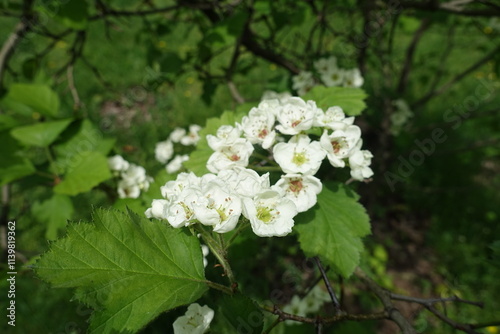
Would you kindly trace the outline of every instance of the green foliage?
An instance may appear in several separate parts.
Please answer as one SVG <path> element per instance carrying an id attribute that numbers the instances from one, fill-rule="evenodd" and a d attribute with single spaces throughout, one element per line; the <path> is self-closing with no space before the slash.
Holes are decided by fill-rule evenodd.
<path id="1" fill-rule="evenodd" d="M 18 142 L 10 136 L 9 132 L 5 131 L 0 132 L 0 142 L 2 143 L 0 146 L 0 155 L 3 157 L 0 160 L 0 185 L 3 185 L 34 173 L 36 169 L 30 161 L 30 160 L 21 155 L 21 148 Z"/>
<path id="2" fill-rule="evenodd" d="M 26 145 L 36 146 L 43 147 L 47 147 L 57 139 L 60 133 L 62 133 L 65 129 L 72 121 L 72 119 L 68 119 L 66 120 L 52 121 L 40 123 L 36 123 L 36 124 L 18 127 L 15 128 L 10 131 L 11 135 L 15 138 L 20 142 Z"/>
<path id="3" fill-rule="evenodd" d="M 43 115 L 53 117 L 58 115 L 60 102 L 57 94 L 49 87 L 45 85 L 17 83 L 10 86 L 8 94 L 4 99 L 4 103 L 6 103 L 12 107 L 20 104 L 30 108 L 34 111 L 38 112 Z M 21 106 L 15 109 L 20 109 L 27 110 Z"/>
<path id="4" fill-rule="evenodd" d="M 161 313 L 176 307 L 196 301 L 206 290 L 201 250 L 198 238 L 189 236 L 182 230 L 174 229 L 159 221 L 149 221 L 130 212 L 124 213 L 112 210 L 99 209 L 94 212 L 94 223 L 69 224 L 67 236 L 53 243 L 50 250 L 42 256 L 35 266 L 36 274 L 55 287 L 76 287 L 76 299 L 100 311 L 93 314 L 90 327 L 90 333 L 136 332 Z"/>
<path id="5" fill-rule="evenodd" d="M 58 231 L 64 228 L 66 225 L 67 220 L 71 218 L 74 212 L 73 204 L 70 197 L 65 195 L 55 194 L 52 197 L 42 202 L 38 201 L 33 204 L 32 210 L 32 214 L 38 222 L 48 225 L 45 236 L 48 240 L 53 240 L 57 239 Z"/>
<path id="6" fill-rule="evenodd" d="M 67 27 L 78 30 L 83 30 L 87 28 L 88 20 L 88 5 L 86 0 L 70 0 L 65 2 L 61 2 L 57 8 L 56 6 L 55 19 L 60 22 Z"/>
<path id="7" fill-rule="evenodd" d="M 347 116 L 355 116 L 360 115 L 362 111 L 366 108 L 366 104 L 363 100 L 368 96 L 363 89 L 358 88 L 336 87 L 316 86 L 302 97 L 305 100 L 313 100 L 317 102 L 318 107 L 325 109 L 332 106 L 340 106 Z"/>
<path id="8" fill-rule="evenodd" d="M 324 186 L 322 191 L 318 196 L 318 202 L 314 209 L 303 213 L 296 218 L 299 223 L 293 228 L 297 231 L 302 250 L 309 256 L 319 256 L 329 265 L 333 266 L 336 272 L 347 278 L 352 274 L 359 263 L 363 245 L 361 238 L 369 234 L 370 230 L 369 218 L 364 208 L 357 201 L 359 196 L 343 184 L 337 183 Z"/>
<path id="9" fill-rule="evenodd" d="M 68 172 L 64 177 L 63 181 L 58 184 L 54 187 L 54 192 L 61 194 L 74 195 L 91 190 L 94 187 L 100 183 L 110 178 L 111 176 L 106 157 L 98 152 L 90 151 L 86 151 L 77 156 L 78 159 L 72 160 L 72 164 L 67 167 Z"/>
<path id="10" fill-rule="evenodd" d="M 231 296 L 225 295 L 218 301 L 218 308 L 215 314 L 214 323 L 211 327 L 212 330 L 217 333 L 241 333 L 258 334 L 262 332 L 264 316 L 258 307 L 246 296 L 239 294 Z"/>

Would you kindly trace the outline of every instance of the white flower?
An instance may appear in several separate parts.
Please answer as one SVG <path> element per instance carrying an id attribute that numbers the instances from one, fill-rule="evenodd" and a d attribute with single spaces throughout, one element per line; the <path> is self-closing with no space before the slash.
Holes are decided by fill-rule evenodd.
<path id="1" fill-rule="evenodd" d="M 121 174 L 123 181 L 131 185 L 137 185 L 142 190 L 148 191 L 149 187 L 149 183 L 153 181 L 152 178 L 147 176 L 144 167 L 133 164 L 130 164 L 127 170 Z"/>
<path id="2" fill-rule="evenodd" d="M 248 116 L 244 116 L 242 120 L 241 127 L 243 131 L 246 138 L 253 144 L 261 144 L 264 149 L 267 149 L 273 145 L 276 137 L 276 133 L 274 129 L 275 118 L 272 111 L 268 111 L 257 108 L 252 108 L 249 113 Z"/>
<path id="3" fill-rule="evenodd" d="M 334 131 L 329 136 L 326 129 L 320 139 L 321 147 L 327 152 L 327 156 L 332 166 L 342 168 L 346 165 L 344 159 L 350 156 L 350 154 L 354 152 L 361 147 L 362 143 L 360 138 L 361 134 L 361 130 L 358 126 L 352 125 L 343 130 L 338 130 Z"/>
<path id="4" fill-rule="evenodd" d="M 274 91 L 266 90 L 263 94 L 261 98 L 261 101 L 268 100 L 276 99 L 276 100 L 280 101 L 280 100 L 288 98 L 292 96 L 289 92 L 283 92 L 279 93 Z"/>
<path id="5" fill-rule="evenodd" d="M 307 306 L 298 295 L 294 295 L 288 304 L 283 307 L 283 311 L 290 314 L 301 316 L 305 317 L 307 314 Z M 290 325 L 300 324 L 300 322 L 294 321 L 286 321 L 285 324 Z"/>
<path id="6" fill-rule="evenodd" d="M 129 168 L 129 164 L 123 157 L 119 155 L 115 155 L 115 156 L 108 158 L 108 165 L 110 169 L 110 170 L 119 172 L 127 170 Z"/>
<path id="7" fill-rule="evenodd" d="M 281 106 L 278 111 L 277 119 L 280 124 L 276 126 L 277 130 L 284 134 L 293 135 L 300 133 L 302 131 L 308 130 L 312 127 L 314 118 L 318 108 L 317 107 L 315 102 L 310 100 L 306 102 L 302 99 L 298 97 L 293 97 L 288 99 L 286 103 Z"/>
<path id="8" fill-rule="evenodd" d="M 364 80 L 359 69 L 355 68 L 350 70 L 345 70 L 344 75 L 344 79 L 343 86 L 346 87 L 353 87 L 357 88 L 362 86 L 364 82 Z"/>
<path id="9" fill-rule="evenodd" d="M 174 149 L 173 144 L 170 140 L 166 140 L 166 141 L 159 142 L 156 144 L 155 151 L 155 157 L 157 161 L 164 164 L 171 158 L 174 152 Z"/>
<path id="10" fill-rule="evenodd" d="M 327 87 L 338 86 L 342 85 L 345 81 L 347 74 L 348 76 L 348 71 L 338 68 L 329 68 L 327 71 L 320 73 L 320 76 L 322 81 Z"/>
<path id="11" fill-rule="evenodd" d="M 336 57 L 332 56 L 328 58 L 322 58 L 318 60 L 313 63 L 314 68 L 318 71 L 319 74 L 330 71 L 330 70 L 339 68 L 338 67 L 337 65 L 337 61 Z"/>
<path id="12" fill-rule="evenodd" d="M 350 175 L 355 179 L 360 181 L 373 175 L 373 172 L 369 166 L 371 165 L 371 160 L 373 156 L 371 152 L 367 150 L 358 150 L 352 154 L 349 158 L 349 164 L 351 168 Z"/>
<path id="13" fill-rule="evenodd" d="M 215 227 L 212 229 L 218 233 L 225 233 L 234 229 L 240 217 L 242 210 L 242 204 L 239 196 L 225 189 L 225 185 L 219 178 L 202 185 L 202 194 L 207 199 L 194 204 L 193 205 L 194 213 L 201 224 Z"/>
<path id="14" fill-rule="evenodd" d="M 354 121 L 354 117 L 348 117 L 346 118 L 342 108 L 337 106 L 328 108 L 325 112 L 323 110 L 318 108 L 316 112 L 315 117 L 313 124 L 315 126 L 328 128 L 334 130 L 344 130 L 347 126 L 352 125 Z"/>
<path id="15" fill-rule="evenodd" d="M 312 72 L 302 71 L 297 75 L 292 77 L 293 86 L 292 84 L 292 86 L 294 90 L 296 90 L 299 96 L 303 95 L 309 91 L 315 84 Z"/>
<path id="16" fill-rule="evenodd" d="M 217 151 L 212 154 L 209 159 L 206 166 L 208 170 L 214 173 L 227 169 L 230 169 L 238 166 L 245 167 L 249 164 L 249 158 L 252 153 L 254 149 L 253 145 L 246 139 L 240 138 L 235 143 L 230 146 L 226 146 L 221 148 Z"/>
<path id="17" fill-rule="evenodd" d="M 174 334 L 202 334 L 206 332 L 209 328 L 211 322 L 214 316 L 214 311 L 207 306 L 201 306 L 197 303 L 192 303 L 188 308 L 184 316 L 182 316 L 176 319 L 173 324 Z"/>
<path id="18" fill-rule="evenodd" d="M 176 127 L 171 133 L 169 137 L 170 140 L 174 143 L 178 143 L 186 134 L 186 130 L 182 128 L 178 127 Z"/>
<path id="19" fill-rule="evenodd" d="M 298 213 L 295 204 L 289 199 L 283 196 L 283 191 L 279 188 L 275 187 L 259 194 L 252 199 L 248 198 L 243 198 L 243 213 L 246 218 L 250 220 L 251 226 L 254 233 L 259 236 L 263 237 L 280 236 L 284 236 L 290 233 L 294 224 L 293 217 Z"/>
<path id="20" fill-rule="evenodd" d="M 223 170 L 219 172 L 218 177 L 225 182 L 230 190 L 238 194 L 239 196 L 252 198 L 261 192 L 270 188 L 269 172 L 261 176 L 256 171 L 240 167 L 236 167 L 229 170 Z"/>
<path id="21" fill-rule="evenodd" d="M 166 218 L 171 225 L 176 228 L 189 225 L 194 222 L 196 218 L 193 205 L 205 205 L 209 202 L 202 194 L 199 189 L 190 187 L 182 190 L 180 194 L 172 200 L 170 201 L 167 209 Z"/>
<path id="22" fill-rule="evenodd" d="M 171 161 L 166 165 L 166 169 L 167 173 L 172 174 L 173 174 L 179 171 L 182 167 L 183 162 L 184 162 L 189 160 L 189 155 L 176 155 L 172 161 Z"/>
<path id="23" fill-rule="evenodd" d="M 317 201 L 317 195 L 322 191 L 322 184 L 320 180 L 314 176 L 306 175 L 306 176 L 298 174 L 286 174 L 288 175 L 283 175 L 276 185 L 285 191 L 285 196 L 294 202 L 297 208 L 298 212 L 302 212 L 306 211 L 315 205 Z"/>
<path id="24" fill-rule="evenodd" d="M 203 258 L 203 263 L 205 268 L 206 267 L 208 263 L 207 257 L 209 253 L 209 247 L 206 245 L 202 244 L 201 246 Z"/>
<path id="25" fill-rule="evenodd" d="M 198 125 L 190 125 L 188 134 L 180 139 L 180 143 L 183 145 L 187 146 L 192 145 L 196 145 L 200 138 L 199 134 L 198 133 L 201 129 L 202 128 Z"/>
<path id="26" fill-rule="evenodd" d="M 216 136 L 212 135 L 208 135 L 206 136 L 208 144 L 214 151 L 217 151 L 224 147 L 233 145 L 238 142 L 241 136 L 241 130 L 239 127 L 235 127 L 228 125 L 224 125 L 218 128 Z"/>
<path id="27" fill-rule="evenodd" d="M 169 181 L 163 186 L 159 188 L 163 197 L 169 200 L 173 200 L 178 197 L 183 190 L 190 187 L 195 188 L 200 188 L 200 178 L 195 175 L 195 174 L 191 172 L 189 173 L 182 173 L 178 174 L 176 180 Z"/>
<path id="28" fill-rule="evenodd" d="M 119 198 L 138 198 L 140 195 L 141 189 L 138 184 L 132 183 L 127 180 L 120 180 L 118 183 L 117 193 L 118 191 Z"/>
<path id="29" fill-rule="evenodd" d="M 149 218 L 166 219 L 167 217 L 167 211 L 169 203 L 167 200 L 163 199 L 153 199 L 151 206 L 151 208 L 148 208 L 145 213 L 146 217 Z"/>
<path id="30" fill-rule="evenodd" d="M 313 175 L 317 172 L 321 165 L 322 160 L 325 158 L 326 153 L 319 142 L 315 141 L 311 142 L 311 139 L 305 135 L 299 135 L 291 138 L 288 143 L 278 143 L 273 148 L 274 157 L 276 161 L 285 173 L 299 173 Z"/>

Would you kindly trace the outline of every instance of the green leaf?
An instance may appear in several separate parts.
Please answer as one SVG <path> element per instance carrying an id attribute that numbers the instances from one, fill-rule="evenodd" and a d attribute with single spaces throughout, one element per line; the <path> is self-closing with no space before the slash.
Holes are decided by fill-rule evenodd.
<path id="1" fill-rule="evenodd" d="M 9 132 L 5 131 L 0 133 L 0 157 L 1 155 L 0 164 L 0 186 L 29 175 L 33 174 L 36 170 L 32 163 L 27 159 L 20 155 L 21 148 L 16 140 L 10 136 Z"/>
<path id="2" fill-rule="evenodd" d="M 263 326 L 263 321 L 264 317 L 262 313 L 248 297 L 240 294 L 237 294 L 232 296 L 224 295 L 220 300 L 218 304 L 218 309 L 214 318 L 214 323 L 210 328 L 216 333 L 253 333 L 258 334 L 262 332 Z"/>
<path id="3" fill-rule="evenodd" d="M 362 111 L 366 108 L 366 104 L 363 100 L 368 96 L 361 88 L 337 87 L 332 87 L 316 86 L 303 96 L 301 97 L 305 100 L 315 100 L 319 108 L 326 109 L 333 106 L 340 106 L 347 116 L 355 116 L 360 115 Z"/>
<path id="4" fill-rule="evenodd" d="M 71 218 L 74 212 L 73 204 L 70 198 L 66 195 L 54 194 L 51 198 L 42 202 L 37 201 L 33 204 L 32 213 L 36 220 L 39 222 L 47 225 L 47 229 L 45 235 L 47 239 L 52 240 L 58 239 L 57 238 L 58 231 L 66 226 L 66 222 Z"/>
<path id="5" fill-rule="evenodd" d="M 130 212 L 124 213 L 113 210 L 98 209 L 93 213 L 94 224 L 82 223 L 69 225 L 67 236 L 53 243 L 50 250 L 34 265 L 37 275 L 55 287 L 77 287 L 76 298 L 95 309 L 91 319 L 89 333 L 135 333 L 161 313 L 182 305 L 194 302 L 207 290 L 200 244 L 196 236 L 189 236 L 180 229 L 174 229 L 157 220 L 149 221 Z"/>
<path id="6" fill-rule="evenodd" d="M 61 194 L 74 195 L 91 190 L 95 186 L 104 181 L 112 177 L 108 166 L 107 159 L 105 156 L 97 152 L 83 152 L 77 156 L 78 159 L 71 160 L 71 164 L 65 167 L 68 171 L 63 181 L 54 187 L 54 192 Z"/>
<path id="7" fill-rule="evenodd" d="M 190 155 L 189 160 L 183 163 L 186 168 L 199 176 L 201 176 L 209 172 L 206 166 L 207 161 L 214 151 L 209 147 L 205 136 L 209 134 L 216 135 L 218 128 L 223 125 L 230 125 L 234 126 L 236 122 L 240 121 L 245 113 L 240 112 L 236 113 L 231 111 L 226 111 L 218 118 L 212 118 L 208 119 L 204 128 L 199 132 L 200 138 L 195 150 Z"/>
<path id="8" fill-rule="evenodd" d="M 58 116 L 60 102 L 57 95 L 49 86 L 34 84 L 26 84 L 16 83 L 18 84 L 13 84 L 9 87 L 9 91 L 6 97 L 6 100 L 12 100 L 12 104 L 20 103 L 31 108 L 35 111 L 47 116 Z"/>
<path id="9" fill-rule="evenodd" d="M 52 121 L 48 122 L 38 123 L 31 125 L 23 126 L 15 128 L 10 131 L 11 135 L 20 142 L 27 145 L 33 146 L 46 147 L 56 140 L 60 133 L 62 133 L 67 126 L 72 122 L 72 119 L 66 119 L 68 120 Z"/>
<path id="10" fill-rule="evenodd" d="M 88 4 L 86 0 L 67 0 L 63 2 L 56 2 L 57 5 L 52 7 L 50 11 L 42 7 L 40 9 L 46 12 L 57 21 L 69 28 L 79 30 L 83 30 L 87 28 L 88 22 Z"/>
<path id="11" fill-rule="evenodd" d="M 15 119 L 12 117 L 8 115 L 0 114 L 0 131 L 2 131 L 10 129 L 14 127 L 18 126 L 19 122 Z"/>
<path id="12" fill-rule="evenodd" d="M 369 234 L 370 230 L 369 218 L 363 206 L 358 203 L 358 195 L 343 184 L 335 183 L 328 186 L 324 185 L 322 192 L 318 196 L 318 202 L 314 209 L 306 212 L 297 217 L 296 221 L 303 222 L 296 225 L 294 229 L 298 232 L 301 249 L 309 256 L 320 256 L 324 262 L 332 267 L 346 278 L 350 276 L 358 265 L 360 260 L 360 254 L 363 249 L 361 238 Z"/>

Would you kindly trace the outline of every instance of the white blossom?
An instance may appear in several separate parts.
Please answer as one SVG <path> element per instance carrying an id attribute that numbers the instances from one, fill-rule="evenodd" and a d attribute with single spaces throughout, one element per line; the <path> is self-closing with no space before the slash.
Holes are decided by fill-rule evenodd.
<path id="1" fill-rule="evenodd" d="M 207 245 L 201 244 L 202 253 L 203 257 L 203 261 L 204 267 L 206 267 L 208 263 L 207 257 L 209 254 L 209 247 Z"/>
<path id="2" fill-rule="evenodd" d="M 342 85 L 345 81 L 348 74 L 348 71 L 338 68 L 329 68 L 327 71 L 320 73 L 321 80 L 327 87 L 338 86 Z"/>
<path id="3" fill-rule="evenodd" d="M 145 213 L 146 217 L 149 218 L 166 219 L 167 217 L 167 210 L 169 202 L 167 200 L 163 199 L 153 199 L 151 206 L 151 208 L 148 208 Z"/>
<path id="4" fill-rule="evenodd" d="M 230 125 L 224 125 L 219 127 L 217 131 L 216 136 L 212 135 L 208 135 L 206 136 L 209 147 L 216 151 L 220 150 L 224 147 L 230 146 L 236 143 L 241 141 L 240 138 L 242 133 L 240 127 L 234 127 Z"/>
<path id="5" fill-rule="evenodd" d="M 298 212 L 305 212 L 317 203 L 317 195 L 322 191 L 322 182 L 317 178 L 310 175 L 290 174 L 282 175 L 280 180 L 276 184 L 276 186 L 282 188 L 285 192 L 285 196 L 294 202 L 297 208 Z"/>
<path id="6" fill-rule="evenodd" d="M 182 173 L 178 174 L 176 180 L 172 180 L 167 182 L 164 186 L 160 187 L 160 190 L 163 197 L 168 200 L 172 200 L 179 196 L 182 191 L 187 188 L 191 187 L 196 188 L 200 188 L 201 179 L 194 174 L 195 173 L 189 172 L 191 173 Z"/>
<path id="7" fill-rule="evenodd" d="M 128 180 L 120 180 L 118 183 L 117 193 L 118 191 L 119 198 L 137 198 L 140 196 L 141 188 L 137 184 L 129 182 Z"/>
<path id="8" fill-rule="evenodd" d="M 252 108 L 249 113 L 248 116 L 244 116 L 242 120 L 241 127 L 243 131 L 246 138 L 253 144 L 260 144 L 265 149 L 270 148 L 274 143 L 276 137 L 276 133 L 274 129 L 275 118 L 271 110 L 270 111 L 258 108 Z"/>
<path id="9" fill-rule="evenodd" d="M 338 68 L 337 64 L 337 60 L 335 56 L 331 56 L 328 58 L 322 58 L 314 62 L 313 65 L 314 67 L 320 75 L 325 72 L 327 72 L 333 69 L 337 69 Z"/>
<path id="10" fill-rule="evenodd" d="M 263 237 L 280 236 L 284 236 L 290 233 L 294 224 L 293 218 L 298 212 L 294 203 L 289 199 L 285 197 L 281 188 L 274 187 L 259 194 L 252 199 L 248 198 L 243 198 L 243 214 L 250 222 L 253 232 L 257 235 Z"/>
<path id="11" fill-rule="evenodd" d="M 332 166 L 341 168 L 345 167 L 345 161 L 342 159 L 348 158 L 351 154 L 361 147 L 362 143 L 360 138 L 361 134 L 361 130 L 358 126 L 352 125 L 343 130 L 339 130 L 333 131 L 329 136 L 326 129 L 320 139 L 321 146 L 326 151 L 328 160 L 329 160 Z"/>
<path id="12" fill-rule="evenodd" d="M 185 315 L 178 318 L 174 321 L 173 326 L 174 334 L 202 334 L 206 332 L 209 328 L 210 324 L 213 319 L 214 315 L 214 311 L 207 306 L 201 306 L 197 303 L 192 303 L 188 308 Z"/>
<path id="13" fill-rule="evenodd" d="M 297 134 L 303 131 L 309 130 L 313 125 L 314 118 L 318 108 L 315 102 L 310 100 L 306 102 L 302 99 L 298 97 L 293 97 L 288 99 L 286 103 L 281 106 L 278 111 L 277 118 L 279 125 L 275 126 L 277 130 L 284 134 L 293 135 Z"/>
<path id="14" fill-rule="evenodd" d="M 157 143 L 155 149 L 155 157 L 158 162 L 165 164 L 173 155 L 174 151 L 174 147 L 172 141 L 168 140 L 164 141 L 162 141 Z"/>
<path id="15" fill-rule="evenodd" d="M 346 117 L 342 109 L 342 108 L 336 106 L 328 108 L 325 112 L 324 110 L 318 108 L 316 112 L 315 117 L 313 124 L 315 126 L 328 128 L 334 130 L 344 130 L 347 126 L 352 125 L 354 121 L 354 117 Z"/>
<path id="16" fill-rule="evenodd" d="M 224 181 L 231 191 L 236 193 L 242 197 L 248 197 L 252 198 L 261 192 L 270 188 L 269 172 L 261 176 L 256 171 L 240 167 L 236 167 L 228 170 L 222 170 L 218 175 L 219 178 Z"/>
<path id="17" fill-rule="evenodd" d="M 367 150 L 358 150 L 352 154 L 349 158 L 349 164 L 351 169 L 350 173 L 353 178 L 361 181 L 372 176 L 373 172 L 369 166 L 371 165 L 371 160 L 373 156 L 371 152 Z"/>
<path id="18" fill-rule="evenodd" d="M 343 87 L 352 87 L 357 88 L 362 86 L 364 82 L 364 78 L 363 78 L 359 69 L 355 68 L 350 70 L 345 70 L 344 75 Z"/>
<path id="19" fill-rule="evenodd" d="M 127 170 L 129 167 L 129 162 L 126 161 L 123 157 L 119 155 L 115 155 L 115 156 L 108 158 L 108 165 L 111 171 L 120 172 Z"/>
<path id="20" fill-rule="evenodd" d="M 263 94 L 261 98 L 261 101 L 268 100 L 276 100 L 280 101 L 286 99 L 290 97 L 292 97 L 292 95 L 288 92 L 287 91 L 279 93 L 274 91 L 268 90 L 266 90 Z"/>
<path id="21" fill-rule="evenodd" d="M 179 171 L 182 167 L 183 162 L 190 160 L 189 159 L 189 155 L 185 154 L 187 155 L 177 155 L 165 166 L 167 173 L 172 174 L 173 174 Z"/>
<path id="22" fill-rule="evenodd" d="M 185 146 L 196 145 L 200 138 L 200 137 L 198 133 L 201 129 L 202 128 L 198 125 L 190 125 L 189 128 L 189 132 L 184 136 L 180 139 L 180 143 Z"/>
<path id="23" fill-rule="evenodd" d="M 174 143 L 179 143 L 184 136 L 186 135 L 186 131 L 184 128 L 176 127 L 170 134 L 169 139 Z"/>
<path id="24" fill-rule="evenodd" d="M 212 154 L 209 159 L 206 166 L 208 170 L 214 173 L 227 169 L 230 169 L 238 166 L 245 167 L 249 164 L 249 158 L 252 153 L 254 149 L 253 145 L 247 140 L 243 138 L 239 138 L 235 143 L 230 146 L 226 146 L 221 148 Z"/>
<path id="25" fill-rule="evenodd" d="M 321 165 L 322 161 L 325 157 L 326 153 L 319 142 L 315 141 L 311 142 L 311 139 L 305 135 L 298 135 L 291 138 L 288 143 L 278 143 L 273 148 L 274 157 L 276 161 L 285 173 L 299 173 L 313 175 L 317 172 Z"/>
<path id="26" fill-rule="evenodd" d="M 298 75 L 292 77 L 292 84 L 293 82 L 292 88 L 297 91 L 297 92 L 299 96 L 303 95 L 309 91 L 313 86 L 314 88 L 315 83 L 312 72 L 305 71 L 301 71 Z"/>
<path id="27" fill-rule="evenodd" d="M 176 228 L 189 225 L 196 220 L 194 208 L 194 205 L 205 205 L 209 202 L 203 195 L 199 189 L 193 187 L 189 187 L 182 190 L 180 194 L 172 200 L 170 201 L 167 209 L 166 218 L 171 225 Z"/>

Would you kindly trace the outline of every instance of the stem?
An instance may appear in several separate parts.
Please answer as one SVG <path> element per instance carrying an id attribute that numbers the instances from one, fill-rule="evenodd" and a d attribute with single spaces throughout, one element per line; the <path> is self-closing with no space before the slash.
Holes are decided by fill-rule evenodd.
<path id="1" fill-rule="evenodd" d="M 223 292 L 224 293 L 231 295 L 233 294 L 233 290 L 230 288 L 220 284 L 210 281 L 206 281 L 207 286 L 209 286 L 209 287 Z"/>
<path id="2" fill-rule="evenodd" d="M 52 156 L 52 152 L 51 154 L 50 149 L 48 146 L 44 148 L 45 153 L 50 165 L 51 166 L 56 177 L 59 178 L 59 171 L 56 165 L 55 166 L 55 161 L 53 157 Z"/>
<path id="3" fill-rule="evenodd" d="M 245 219 L 244 221 L 240 223 L 240 224 L 233 234 L 227 242 L 225 248 L 226 251 L 227 249 L 241 232 L 250 225 L 248 222 L 249 221 Z"/>
<path id="4" fill-rule="evenodd" d="M 316 256 L 314 259 L 321 273 L 323 279 L 327 288 L 328 292 L 333 303 L 337 314 L 340 312 L 340 304 L 338 300 L 326 274 L 326 272 L 321 263 L 320 259 Z"/>

